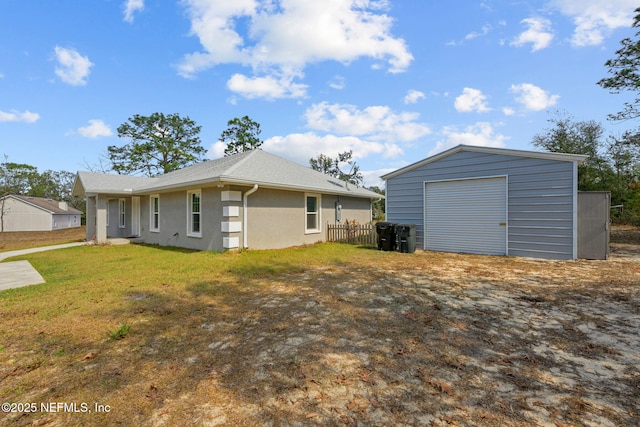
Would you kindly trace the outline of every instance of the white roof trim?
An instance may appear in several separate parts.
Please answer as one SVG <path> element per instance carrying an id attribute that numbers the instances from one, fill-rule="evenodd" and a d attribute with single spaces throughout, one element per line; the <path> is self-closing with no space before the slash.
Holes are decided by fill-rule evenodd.
<path id="1" fill-rule="evenodd" d="M 428 164 L 462 151 L 467 151 L 484 153 L 489 154 L 514 156 L 545 159 L 550 160 L 566 161 L 582 163 L 589 157 L 585 155 L 536 151 L 486 147 L 465 145 L 458 145 L 450 149 L 404 167 L 397 170 L 381 176 L 382 179 L 386 180 L 402 174 L 417 168 Z"/>

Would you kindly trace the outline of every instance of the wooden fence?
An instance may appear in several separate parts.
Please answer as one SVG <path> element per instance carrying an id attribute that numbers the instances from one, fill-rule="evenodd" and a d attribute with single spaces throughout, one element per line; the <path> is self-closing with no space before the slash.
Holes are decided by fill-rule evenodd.
<path id="1" fill-rule="evenodd" d="M 340 242 L 352 244 L 377 246 L 377 236 L 375 224 L 336 224 L 327 224 L 327 240 L 330 242 Z"/>

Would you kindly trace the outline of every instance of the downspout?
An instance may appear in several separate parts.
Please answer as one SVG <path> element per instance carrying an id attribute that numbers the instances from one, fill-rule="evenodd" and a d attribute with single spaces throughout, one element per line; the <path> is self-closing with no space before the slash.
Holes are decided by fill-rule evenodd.
<path id="1" fill-rule="evenodd" d="M 254 184 L 253 188 L 245 192 L 243 196 L 243 223 L 242 227 L 243 233 L 243 248 L 246 249 L 248 248 L 248 237 L 247 233 L 248 219 L 248 211 L 247 207 L 248 203 L 248 197 L 256 191 L 258 190 L 258 184 Z"/>
<path id="2" fill-rule="evenodd" d="M 572 259 L 574 260 L 578 259 L 578 251 L 579 253 L 578 244 L 578 160 L 573 162 L 573 184 L 572 188 L 573 196 L 573 243 Z"/>

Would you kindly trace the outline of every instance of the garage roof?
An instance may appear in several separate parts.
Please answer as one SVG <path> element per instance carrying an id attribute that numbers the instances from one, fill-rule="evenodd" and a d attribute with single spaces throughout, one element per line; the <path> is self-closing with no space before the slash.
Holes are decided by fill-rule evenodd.
<path id="1" fill-rule="evenodd" d="M 382 179 L 389 179 L 428 164 L 462 151 L 478 152 L 483 153 L 499 155 L 503 155 L 544 159 L 574 162 L 581 163 L 589 157 L 585 155 L 561 153 L 520 150 L 486 147 L 463 145 L 462 144 L 440 153 L 381 176 Z"/>

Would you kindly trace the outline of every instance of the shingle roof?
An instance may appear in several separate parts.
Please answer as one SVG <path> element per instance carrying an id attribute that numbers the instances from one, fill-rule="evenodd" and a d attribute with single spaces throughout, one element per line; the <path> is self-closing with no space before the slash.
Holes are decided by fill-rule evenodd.
<path id="1" fill-rule="evenodd" d="M 151 181 L 155 180 L 155 178 L 97 173 L 80 171 L 77 175 L 73 190 L 73 194 L 77 196 L 88 194 L 96 194 L 100 193 L 128 195 L 132 193 L 133 189 L 138 188 Z"/>
<path id="2" fill-rule="evenodd" d="M 280 157 L 260 150 L 254 150 L 200 163 L 154 178 L 128 177 L 117 175 L 98 174 L 86 172 L 79 172 L 78 177 L 86 193 L 114 193 L 121 194 L 146 193 L 181 188 L 215 182 L 249 185 L 257 184 L 264 187 L 319 192 L 326 194 L 335 194 L 366 198 L 381 198 L 381 195 L 334 178 Z M 126 193 L 125 188 L 131 190 Z"/>
<path id="3" fill-rule="evenodd" d="M 82 212 L 74 208 L 70 207 L 66 209 L 61 208 L 59 202 L 55 200 L 44 198 L 28 196 L 18 195 L 10 195 L 6 197 L 12 197 L 19 200 L 50 212 L 54 214 L 82 214 Z"/>

